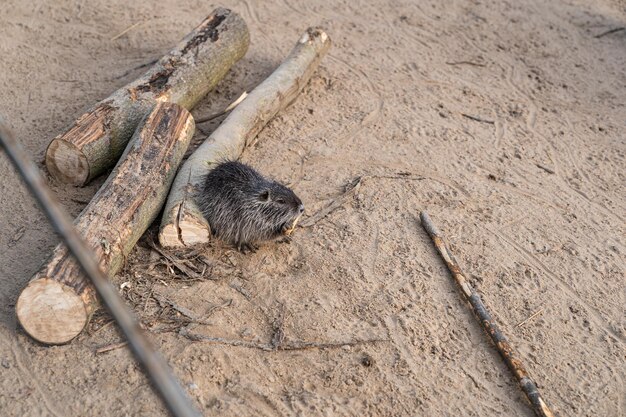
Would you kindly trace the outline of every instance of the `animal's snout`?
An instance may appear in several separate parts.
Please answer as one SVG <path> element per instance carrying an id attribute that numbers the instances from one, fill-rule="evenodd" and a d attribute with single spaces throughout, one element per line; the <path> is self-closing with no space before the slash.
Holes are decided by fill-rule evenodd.
<path id="1" fill-rule="evenodd" d="M 298 213 L 300 214 L 304 213 L 305 209 L 303 204 L 300 204 L 298 207 Z"/>

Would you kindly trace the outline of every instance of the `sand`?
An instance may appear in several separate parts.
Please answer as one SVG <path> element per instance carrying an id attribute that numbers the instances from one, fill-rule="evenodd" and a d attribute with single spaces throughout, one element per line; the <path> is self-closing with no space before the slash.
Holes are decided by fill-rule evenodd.
<path id="1" fill-rule="evenodd" d="M 248 54 L 193 114 L 213 114 L 266 77 L 276 67 L 308 25 L 323 25 L 334 41 L 333 49 L 296 102 L 269 124 L 243 158 L 267 174 L 290 184 L 305 202 L 309 216 L 330 204 L 355 177 L 366 176 L 357 192 L 312 227 L 297 229 L 291 245 L 265 245 L 255 254 L 245 256 L 218 245 L 203 251 L 205 278 L 190 281 L 141 241 L 115 284 L 135 308 L 199 408 L 207 415 L 399 416 L 418 415 L 532 416 L 524 396 L 466 307 L 418 221 L 418 212 L 426 208 L 449 240 L 458 259 L 535 377 L 545 398 L 559 416 L 617 416 L 626 413 L 625 219 L 626 215 L 626 30 L 596 38 L 605 31 L 626 26 L 626 5 L 620 0 L 385 2 L 290 0 L 271 2 L 244 0 L 220 3 L 239 12 L 249 23 L 252 39 Z M 4 0 L 0 17 L 0 113 L 39 162 L 48 143 L 86 109 L 141 73 L 137 67 L 162 55 L 217 5 L 199 1 L 23 1 Z M 59 240 L 19 180 L 4 155 L 0 159 L 0 416 L 165 415 L 165 411 L 129 352 L 123 348 L 96 355 L 95 349 L 123 340 L 105 314 L 98 313 L 89 329 L 67 346 L 46 347 L 33 342 L 17 325 L 13 306 L 19 293 Z M 347 343 L 344 347 L 269 352 L 250 347 L 190 341 L 176 331 L 189 322 L 170 303 L 190 310 L 202 320 L 189 328 L 195 333 L 258 345 L 284 338 L 282 342 Z M 84 189 L 74 189 L 50 180 L 51 187 L 70 213 L 77 215 L 105 179 L 101 177 Z M 135 23 L 142 22 L 117 39 L 111 39 Z M 218 120 L 200 127 L 209 134 Z"/>

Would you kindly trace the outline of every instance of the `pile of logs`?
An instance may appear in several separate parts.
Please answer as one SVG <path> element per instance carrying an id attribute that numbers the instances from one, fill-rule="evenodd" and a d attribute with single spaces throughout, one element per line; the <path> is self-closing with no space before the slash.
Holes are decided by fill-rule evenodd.
<path id="1" fill-rule="evenodd" d="M 209 242 L 210 228 L 194 201 L 196 186 L 215 161 L 226 158 L 237 159 L 249 143 L 277 113 L 295 99 L 306 84 L 330 46 L 330 40 L 323 30 L 311 28 L 305 31 L 290 54 L 280 66 L 245 98 L 178 170 L 195 129 L 195 122 L 189 111 L 221 80 L 232 66 L 243 57 L 249 47 L 249 31 L 243 19 L 231 10 L 218 8 L 174 48 L 141 77 L 113 93 L 77 119 L 67 131 L 52 140 L 46 152 L 46 165 L 49 173 L 60 182 L 81 187 L 115 165 L 107 180 L 74 222 L 77 229 L 95 252 L 102 270 L 111 277 L 119 271 L 132 248 L 165 206 L 158 239 L 163 247 L 182 247 Z M 47 344 L 68 343 L 83 330 L 98 305 L 95 291 L 63 244 L 55 248 L 51 257 L 20 294 L 16 306 L 18 320 L 30 337 Z"/>

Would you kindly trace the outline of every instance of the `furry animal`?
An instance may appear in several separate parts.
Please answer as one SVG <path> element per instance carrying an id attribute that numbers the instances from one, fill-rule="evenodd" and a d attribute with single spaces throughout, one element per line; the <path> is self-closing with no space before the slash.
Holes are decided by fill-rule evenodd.
<path id="1" fill-rule="evenodd" d="M 207 174 L 200 191 L 196 199 L 215 236 L 224 241 L 233 245 L 241 252 L 256 251 L 256 243 L 276 239 L 284 236 L 288 239 L 297 221 L 304 212 L 304 205 L 292 190 L 278 182 L 267 179 L 250 166 L 236 161 L 227 161 L 219 164 Z"/>

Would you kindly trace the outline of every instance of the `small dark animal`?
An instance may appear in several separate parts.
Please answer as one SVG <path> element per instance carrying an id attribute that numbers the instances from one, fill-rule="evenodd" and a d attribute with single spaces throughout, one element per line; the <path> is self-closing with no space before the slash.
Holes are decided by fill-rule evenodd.
<path id="1" fill-rule="evenodd" d="M 219 164 L 208 173 L 197 197 L 197 201 L 215 236 L 226 242 L 233 244 L 240 251 L 256 251 L 256 243 L 284 236 L 288 237 L 297 221 L 304 211 L 304 205 L 291 189 L 275 181 L 268 180 L 250 166 L 234 161 L 227 161 Z"/>

